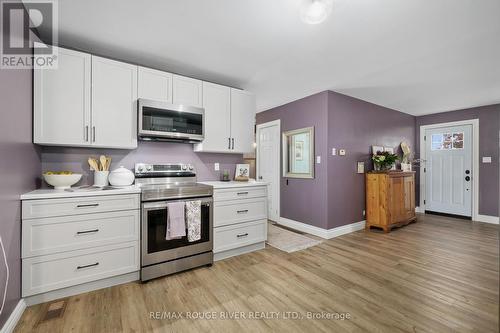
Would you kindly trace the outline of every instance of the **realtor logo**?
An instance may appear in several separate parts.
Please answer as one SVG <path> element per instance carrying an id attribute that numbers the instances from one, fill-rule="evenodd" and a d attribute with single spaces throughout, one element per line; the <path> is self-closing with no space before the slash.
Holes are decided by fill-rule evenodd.
<path id="1" fill-rule="evenodd" d="M 57 49 L 51 46 L 57 44 L 57 2 L 54 0 L 31 0 L 22 2 L 11 0 L 1 0 L 1 5 L 2 31 L 0 68 L 5 69 L 55 68 L 57 67 Z"/>

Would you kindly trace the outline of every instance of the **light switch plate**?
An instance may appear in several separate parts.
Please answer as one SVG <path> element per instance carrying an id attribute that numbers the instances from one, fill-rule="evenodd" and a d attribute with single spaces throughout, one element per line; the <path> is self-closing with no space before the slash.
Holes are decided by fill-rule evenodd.
<path id="1" fill-rule="evenodd" d="M 364 172 L 364 162 L 357 162 L 357 173 L 359 174 L 363 174 Z"/>
<path id="2" fill-rule="evenodd" d="M 332 156 L 333 156 L 337 155 L 336 148 L 332 148 Z"/>
<path id="3" fill-rule="evenodd" d="M 316 159 L 316 163 L 319 164 L 321 163 L 321 156 L 317 156 Z"/>
<path id="4" fill-rule="evenodd" d="M 219 163 L 214 163 L 214 169 L 215 171 L 219 171 L 220 170 L 220 166 Z"/>
<path id="5" fill-rule="evenodd" d="M 346 150 L 344 149 L 340 149 L 339 152 L 340 157 L 341 156 L 345 156 L 346 154 Z"/>
<path id="6" fill-rule="evenodd" d="M 492 158 L 490 157 L 482 157 L 482 163 L 492 163 Z"/>

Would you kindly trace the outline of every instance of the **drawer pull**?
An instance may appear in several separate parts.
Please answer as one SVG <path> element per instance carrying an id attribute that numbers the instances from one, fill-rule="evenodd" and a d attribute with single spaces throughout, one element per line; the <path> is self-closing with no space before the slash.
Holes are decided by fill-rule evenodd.
<path id="1" fill-rule="evenodd" d="M 91 267 L 98 266 L 99 264 L 99 262 L 95 262 L 97 263 L 87 265 L 79 266 L 77 266 L 77 269 L 82 269 Z"/>
<path id="2" fill-rule="evenodd" d="M 237 195 L 246 195 L 250 192 L 238 192 Z"/>
<path id="3" fill-rule="evenodd" d="M 247 213 L 248 211 L 248 209 L 244 209 L 246 210 L 238 210 L 237 212 L 238 214 Z"/>
<path id="4" fill-rule="evenodd" d="M 78 231 L 77 234 L 78 235 L 84 234 L 95 233 L 99 231 L 99 229 L 92 229 L 94 230 Z"/>
<path id="5" fill-rule="evenodd" d="M 238 233 L 237 238 L 245 237 L 248 236 L 248 233 L 243 233 L 245 234 L 239 234 Z"/>
<path id="6" fill-rule="evenodd" d="M 99 206 L 99 204 L 97 203 L 93 203 L 95 204 L 85 204 L 77 205 L 77 208 L 95 207 Z"/>

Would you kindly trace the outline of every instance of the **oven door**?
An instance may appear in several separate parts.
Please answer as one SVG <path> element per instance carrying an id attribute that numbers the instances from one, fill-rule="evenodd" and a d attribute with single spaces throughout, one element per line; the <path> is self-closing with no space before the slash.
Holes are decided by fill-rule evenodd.
<path id="1" fill-rule="evenodd" d="M 212 251 L 213 247 L 213 206 L 211 197 L 206 197 L 187 200 L 173 200 L 157 202 L 142 203 L 142 266 L 146 266 L 180 258 L 205 252 Z M 167 209 L 167 202 L 186 201 L 201 200 L 201 239 L 194 242 L 189 242 L 187 236 L 179 239 L 167 240 L 165 238 L 166 233 Z"/>
<path id="2" fill-rule="evenodd" d="M 204 109 L 190 106 L 172 104 L 144 99 L 139 99 L 138 106 L 138 133 L 140 138 L 159 139 L 169 139 L 193 141 L 202 141 L 204 138 Z"/>

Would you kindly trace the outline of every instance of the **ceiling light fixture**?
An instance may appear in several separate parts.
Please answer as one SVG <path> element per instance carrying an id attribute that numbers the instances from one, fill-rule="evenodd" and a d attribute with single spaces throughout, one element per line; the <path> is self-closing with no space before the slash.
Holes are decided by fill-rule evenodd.
<path id="1" fill-rule="evenodd" d="M 332 9 L 333 4 L 333 0 L 303 0 L 300 7 L 300 15 L 303 22 L 310 24 L 318 24 L 322 22 L 327 18 L 330 13 Z"/>

